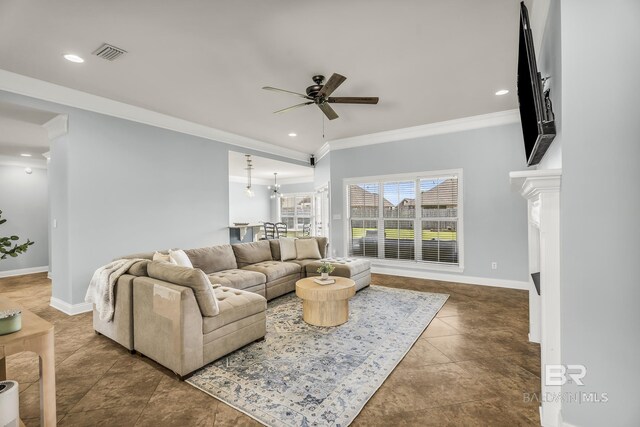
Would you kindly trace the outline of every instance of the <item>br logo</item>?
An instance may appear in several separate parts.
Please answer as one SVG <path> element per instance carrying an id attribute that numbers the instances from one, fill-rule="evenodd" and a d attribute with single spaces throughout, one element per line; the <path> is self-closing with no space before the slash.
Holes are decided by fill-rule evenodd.
<path id="1" fill-rule="evenodd" d="M 562 386 L 568 382 L 572 382 L 579 386 L 584 386 L 582 380 L 586 375 L 586 367 L 583 365 L 545 365 L 545 385 L 550 386 Z"/>

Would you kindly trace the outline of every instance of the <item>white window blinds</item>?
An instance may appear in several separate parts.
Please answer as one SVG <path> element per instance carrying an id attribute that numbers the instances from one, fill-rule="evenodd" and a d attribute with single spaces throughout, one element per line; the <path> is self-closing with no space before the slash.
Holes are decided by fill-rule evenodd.
<path id="1" fill-rule="evenodd" d="M 354 183 L 347 185 L 349 237 L 348 255 L 386 259 L 414 261 L 458 265 L 460 261 L 458 239 L 458 232 L 461 220 L 458 216 L 458 208 L 460 203 L 459 184 L 460 177 L 456 174 L 412 177 L 390 180 L 382 179 L 366 183 Z"/>

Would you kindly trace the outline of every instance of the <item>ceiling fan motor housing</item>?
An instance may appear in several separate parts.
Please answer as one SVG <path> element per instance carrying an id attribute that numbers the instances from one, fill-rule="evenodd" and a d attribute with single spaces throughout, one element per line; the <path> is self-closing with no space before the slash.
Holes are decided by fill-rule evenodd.
<path id="1" fill-rule="evenodd" d="M 320 75 L 313 75 L 312 79 L 316 85 L 312 85 L 306 88 L 306 93 L 308 96 L 315 97 L 322 88 L 323 87 L 322 83 L 324 82 L 324 76 Z"/>

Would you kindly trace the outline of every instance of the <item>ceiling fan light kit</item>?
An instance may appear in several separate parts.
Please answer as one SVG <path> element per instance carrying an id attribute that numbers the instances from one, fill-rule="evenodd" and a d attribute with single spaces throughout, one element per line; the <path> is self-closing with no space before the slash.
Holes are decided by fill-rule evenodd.
<path id="1" fill-rule="evenodd" d="M 347 78 L 335 72 L 324 85 L 324 76 L 315 74 L 312 78 L 314 84 L 306 88 L 306 95 L 300 93 L 268 86 L 263 87 L 263 89 L 273 91 L 291 94 L 308 100 L 307 101 L 290 107 L 275 111 L 274 113 L 281 113 L 312 104 L 316 104 L 319 108 L 329 120 L 333 120 L 339 117 L 338 115 L 329 104 L 331 103 L 352 104 L 378 104 L 379 97 L 332 97 L 330 96 Z"/>

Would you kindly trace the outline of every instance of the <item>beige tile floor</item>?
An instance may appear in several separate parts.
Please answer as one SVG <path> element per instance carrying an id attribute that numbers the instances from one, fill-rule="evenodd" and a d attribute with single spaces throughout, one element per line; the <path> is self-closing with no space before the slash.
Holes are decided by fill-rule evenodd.
<path id="1" fill-rule="evenodd" d="M 523 393 L 540 392 L 539 346 L 528 343 L 528 295 L 523 291 L 388 276 L 374 275 L 373 284 L 423 291 L 448 293 L 451 297 L 424 333 L 354 421 L 353 426 L 504 426 L 539 425 L 537 404 L 524 402 Z M 44 273 L 25 276 L 0 279 L 0 293 L 21 303 L 37 314 L 55 324 L 58 418 L 60 426 L 230 426 L 259 425 L 254 420 L 183 382 L 178 382 L 171 373 L 144 357 L 129 354 L 125 349 L 93 331 L 90 313 L 70 317 L 48 306 L 52 286 Z M 8 376 L 20 382 L 20 411 L 27 426 L 39 424 L 37 358 L 32 353 L 8 357 Z"/>

